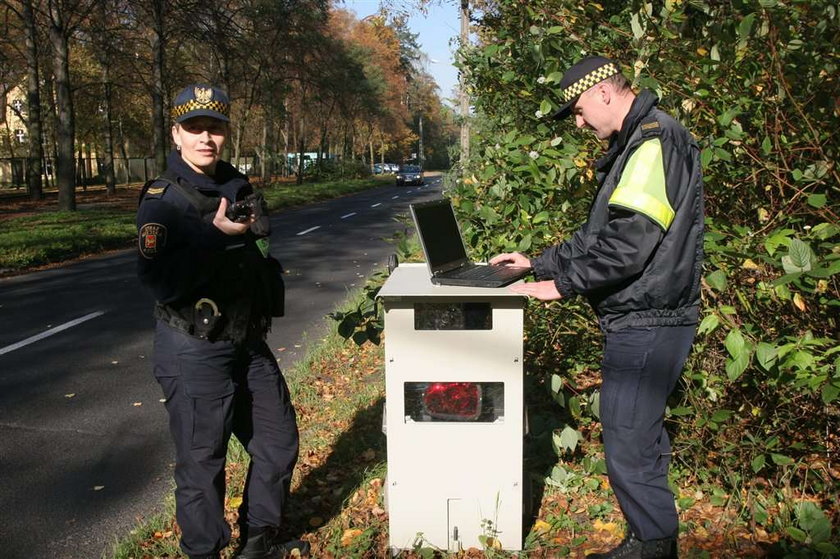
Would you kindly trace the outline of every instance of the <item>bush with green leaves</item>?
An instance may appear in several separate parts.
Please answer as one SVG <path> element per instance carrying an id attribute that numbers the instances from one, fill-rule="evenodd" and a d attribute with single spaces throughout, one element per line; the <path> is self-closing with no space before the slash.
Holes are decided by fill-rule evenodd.
<path id="1" fill-rule="evenodd" d="M 322 159 L 307 168 L 306 173 L 308 177 L 314 180 L 336 180 L 352 178 L 365 178 L 371 175 L 370 167 L 364 162 L 360 160 L 354 160 L 344 159 L 340 160 L 330 159 Z"/>
<path id="2" fill-rule="evenodd" d="M 700 143 L 706 194 L 705 276 L 702 287 L 703 317 L 679 394 L 671 402 L 669 425 L 678 431 L 675 470 L 725 486 L 743 504 L 744 516 L 772 528 L 767 509 L 780 503 L 751 497 L 759 488 L 793 488 L 802 501 L 788 516 L 787 537 L 826 554 L 838 552 L 818 515 L 802 507 L 828 511 L 828 527 L 840 521 L 836 458 L 840 447 L 840 347 L 838 340 L 840 237 L 837 199 L 840 114 L 837 45 L 840 30 L 837 3 L 825 0 L 575 2 L 563 0 L 488 3 L 477 24 L 478 45 L 462 49 L 461 70 L 466 75 L 475 110 L 472 156 L 448 189 L 476 258 L 513 250 L 534 254 L 570 235 L 584 220 L 596 186 L 592 163 L 604 149 L 590 133 L 576 131 L 572 122 L 555 123 L 545 117 L 558 108 L 557 88 L 564 69 L 583 56 L 598 53 L 620 60 L 635 88 L 649 88 L 661 97 L 661 106 L 688 127 Z M 530 367 L 567 410 L 568 426 L 557 433 L 555 446 L 561 455 L 595 448 L 600 337 L 591 311 L 579 298 L 548 305 L 533 302 L 529 310 L 527 345 Z"/>

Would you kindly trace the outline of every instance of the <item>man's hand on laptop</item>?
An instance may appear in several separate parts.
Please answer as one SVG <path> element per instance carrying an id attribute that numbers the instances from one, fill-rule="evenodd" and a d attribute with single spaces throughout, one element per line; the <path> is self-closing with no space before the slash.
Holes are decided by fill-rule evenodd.
<path id="1" fill-rule="evenodd" d="M 510 290 L 517 293 L 538 299 L 542 301 L 549 301 L 561 299 L 562 296 L 557 289 L 554 280 L 525 283 L 520 283 L 509 287 Z"/>
<path id="2" fill-rule="evenodd" d="M 489 260 L 489 264 L 494 265 L 512 266 L 530 268 L 531 264 L 529 258 L 520 253 L 516 252 L 517 253 L 504 253 L 496 256 Z"/>

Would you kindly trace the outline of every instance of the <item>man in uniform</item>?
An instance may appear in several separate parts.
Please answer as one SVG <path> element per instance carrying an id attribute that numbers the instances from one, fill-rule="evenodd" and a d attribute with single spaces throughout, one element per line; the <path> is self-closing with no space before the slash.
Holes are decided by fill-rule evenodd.
<path id="1" fill-rule="evenodd" d="M 593 307 L 605 336 L 600 406 L 608 477 L 628 524 L 627 536 L 615 549 L 589 558 L 677 558 L 678 517 L 667 477 L 671 446 L 663 424 L 666 399 L 675 387 L 692 344 L 698 320 L 703 236 L 702 179 L 698 145 L 682 125 L 656 107 L 659 98 L 646 89 L 635 95 L 614 61 L 596 55 L 577 62 L 564 75 L 560 84 L 563 104 L 554 117 L 562 119 L 573 114 L 577 127 L 590 129 L 600 139 L 609 141 L 609 149 L 595 164 L 599 186 L 586 223 L 565 242 L 551 247 L 532 260 L 519 253 L 501 254 L 490 262 L 532 267 L 539 281 L 513 286 L 514 291 L 546 301 L 583 294 Z"/>
<path id="2" fill-rule="evenodd" d="M 268 254 L 269 223 L 266 208 L 245 177 L 219 156 L 230 133 L 228 95 L 213 86 L 191 84 L 178 95 L 172 107 L 174 149 L 167 158 L 167 172 L 144 187 L 137 217 L 139 236 L 138 274 L 156 298 L 155 314 L 154 373 L 163 390 L 175 449 L 176 515 L 182 533 L 180 547 L 191 558 L 215 559 L 229 542 L 232 533 L 224 517 L 226 451 L 231 434 L 235 434 L 251 457 L 239 515 L 241 542 L 240 558 L 282 558 L 295 547 L 305 555 L 309 545 L 298 540 L 283 542 L 279 534 L 288 499 L 291 476 L 298 454 L 298 431 L 287 385 L 265 340 L 273 316 L 282 315 L 283 289 L 279 263 Z"/>

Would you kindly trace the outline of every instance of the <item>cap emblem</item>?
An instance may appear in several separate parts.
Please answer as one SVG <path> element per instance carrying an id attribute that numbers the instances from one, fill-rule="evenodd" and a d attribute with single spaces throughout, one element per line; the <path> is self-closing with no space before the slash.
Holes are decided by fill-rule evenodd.
<path id="1" fill-rule="evenodd" d="M 195 98 L 196 102 L 203 105 L 208 103 L 212 100 L 213 92 L 211 88 L 204 88 L 196 87 L 194 90 Z"/>

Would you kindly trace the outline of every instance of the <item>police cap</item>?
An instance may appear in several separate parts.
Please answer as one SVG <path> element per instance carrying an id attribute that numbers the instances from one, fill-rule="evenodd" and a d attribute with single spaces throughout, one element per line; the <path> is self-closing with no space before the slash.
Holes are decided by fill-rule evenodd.
<path id="1" fill-rule="evenodd" d="M 618 64 L 607 58 L 600 56 L 590 56 L 579 61 L 566 71 L 560 82 L 560 93 L 562 105 L 559 110 L 552 115 L 552 119 L 563 119 L 569 116 L 575 103 L 583 92 L 604 80 L 620 73 Z"/>
<path id="2" fill-rule="evenodd" d="M 210 85 L 198 84 L 192 84 L 183 89 L 176 97 L 171 111 L 171 115 L 174 122 L 179 123 L 191 118 L 199 116 L 206 116 L 227 122 L 230 122 L 229 115 L 230 104 L 227 94 L 219 88 Z"/>

